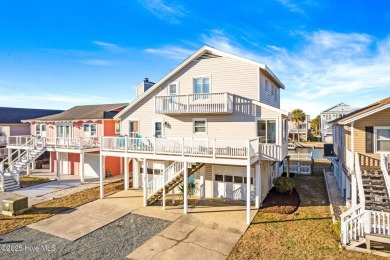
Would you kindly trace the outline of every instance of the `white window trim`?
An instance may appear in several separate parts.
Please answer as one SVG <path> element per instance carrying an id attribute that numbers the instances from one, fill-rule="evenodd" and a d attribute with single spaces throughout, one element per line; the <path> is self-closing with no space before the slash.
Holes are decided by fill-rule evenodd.
<path id="1" fill-rule="evenodd" d="M 276 130 L 275 128 L 276 134 L 276 142 L 273 144 L 279 145 L 279 138 L 282 133 L 279 133 L 279 118 L 275 117 L 256 117 L 255 120 L 254 134 L 258 139 L 257 132 L 257 121 L 260 120 L 264 120 L 266 121 L 271 120 L 275 120 L 276 122 Z M 267 128 L 266 130 L 267 133 Z M 267 125 L 265 126 L 267 127 Z M 287 130 L 288 132 L 288 129 Z M 288 137 L 288 134 L 287 135 Z"/>
<path id="2" fill-rule="evenodd" d="M 192 128 L 193 134 L 201 135 L 205 134 L 206 136 L 208 133 L 208 123 L 207 118 L 193 118 L 192 121 Z M 195 121 L 205 121 L 205 128 L 206 128 L 204 133 L 202 132 L 195 132 Z"/>
<path id="3" fill-rule="evenodd" d="M 179 81 L 172 81 L 174 82 L 169 82 L 167 85 L 167 94 L 169 97 L 171 93 L 170 92 L 170 85 L 175 84 L 176 84 L 176 95 L 179 95 L 180 91 L 180 86 Z"/>
<path id="4" fill-rule="evenodd" d="M 163 119 L 156 119 L 152 120 L 152 133 L 154 138 L 155 136 L 155 122 L 161 122 L 162 126 L 161 124 L 162 128 L 161 126 L 161 134 L 162 138 L 165 138 L 165 119 L 161 118 Z"/>
<path id="5" fill-rule="evenodd" d="M 377 148 L 377 130 L 380 129 L 389 129 L 390 131 L 390 126 L 374 126 L 374 153 L 380 154 L 384 153 L 386 154 L 390 152 L 390 151 L 378 151 Z"/>
<path id="6" fill-rule="evenodd" d="M 130 136 L 130 122 L 132 122 L 137 121 L 138 123 L 138 134 L 140 134 L 141 133 L 140 128 L 140 118 L 129 118 L 127 119 L 128 125 L 128 126 L 126 130 L 127 131 L 127 135 Z"/>
<path id="7" fill-rule="evenodd" d="M 115 134 L 120 134 L 121 132 L 122 124 L 121 126 L 121 121 L 116 121 L 114 122 L 114 126 L 115 130 L 114 128 Z M 116 125 L 119 124 L 119 133 L 117 130 Z"/>
<path id="8" fill-rule="evenodd" d="M 74 138 L 73 133 L 74 135 L 73 127 L 73 123 L 59 123 L 55 124 L 56 139 L 57 138 L 59 138 L 58 133 L 58 127 L 61 126 L 70 126 L 70 138 Z M 60 138 L 65 138 L 63 137 L 62 137 Z"/>
<path id="9" fill-rule="evenodd" d="M 98 127 L 97 123 L 83 123 L 82 126 L 83 137 L 92 137 L 90 138 L 98 137 Z M 88 136 L 85 136 L 85 132 L 84 127 L 86 125 L 91 125 L 89 126 L 94 125 L 96 126 L 96 136 L 91 136 L 93 135 Z M 91 135 L 91 127 L 89 127 L 89 131 Z"/>
<path id="10" fill-rule="evenodd" d="M 205 78 L 209 78 L 209 92 L 211 95 L 212 91 L 212 75 L 210 74 L 206 75 L 197 75 L 192 77 L 192 94 L 202 94 L 200 93 L 195 93 L 194 90 L 195 90 L 194 87 L 194 79 Z"/>

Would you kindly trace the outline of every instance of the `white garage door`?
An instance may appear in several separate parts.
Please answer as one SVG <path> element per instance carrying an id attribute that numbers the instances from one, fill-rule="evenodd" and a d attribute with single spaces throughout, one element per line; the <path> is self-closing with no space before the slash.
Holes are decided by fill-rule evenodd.
<path id="1" fill-rule="evenodd" d="M 214 197 L 225 198 L 239 200 L 246 200 L 246 185 L 247 181 L 246 174 L 246 167 L 217 166 L 213 166 L 214 190 Z M 253 182 L 254 184 L 253 175 L 254 172 L 252 168 L 251 173 L 251 199 L 254 200 L 254 189 Z"/>
<path id="2" fill-rule="evenodd" d="M 100 159 L 98 154 L 87 154 L 86 152 L 84 160 L 85 163 L 84 168 L 84 175 L 90 177 L 99 177 L 99 169 L 100 171 L 99 165 L 99 161 Z"/>

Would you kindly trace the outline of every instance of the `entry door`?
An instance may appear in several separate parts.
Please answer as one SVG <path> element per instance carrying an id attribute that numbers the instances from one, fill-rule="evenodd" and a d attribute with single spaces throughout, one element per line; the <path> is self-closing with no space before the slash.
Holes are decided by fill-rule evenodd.
<path id="1" fill-rule="evenodd" d="M 70 139 L 72 135 L 71 134 L 71 129 L 72 125 L 70 124 L 60 124 L 58 125 L 57 126 L 57 137 L 59 138 L 66 139 Z"/>
<path id="2" fill-rule="evenodd" d="M 43 137 L 46 137 L 46 124 L 37 124 L 36 127 L 36 135 Z"/>
<path id="3" fill-rule="evenodd" d="M 153 126 L 154 133 L 154 137 L 158 138 L 162 138 L 163 136 L 163 121 L 154 121 Z"/>

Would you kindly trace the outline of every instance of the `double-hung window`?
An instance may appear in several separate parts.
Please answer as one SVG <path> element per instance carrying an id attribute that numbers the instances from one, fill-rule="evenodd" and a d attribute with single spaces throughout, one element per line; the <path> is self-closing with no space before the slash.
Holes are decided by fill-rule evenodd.
<path id="1" fill-rule="evenodd" d="M 193 79 L 193 93 L 196 94 L 209 94 L 210 92 L 210 77 L 198 77 Z M 198 99 L 203 98 L 207 98 L 207 95 L 195 95 L 196 97 L 194 98 Z"/>
<path id="2" fill-rule="evenodd" d="M 83 127 L 84 137 L 97 137 L 97 124 L 95 123 L 86 123 L 82 125 L 84 126 Z"/>
<path id="3" fill-rule="evenodd" d="M 193 133 L 207 133 L 207 120 L 205 119 L 193 119 Z"/>
<path id="4" fill-rule="evenodd" d="M 375 127 L 375 136 L 376 152 L 390 152 L 390 127 L 388 126 L 384 126 L 386 127 Z"/>

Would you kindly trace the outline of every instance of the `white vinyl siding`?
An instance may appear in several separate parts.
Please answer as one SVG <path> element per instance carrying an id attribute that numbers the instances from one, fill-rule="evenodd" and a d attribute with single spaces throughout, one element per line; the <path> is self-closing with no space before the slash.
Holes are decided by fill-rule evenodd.
<path id="1" fill-rule="evenodd" d="M 259 90 L 260 88 L 258 100 L 263 103 L 277 108 L 280 108 L 280 88 L 277 87 L 264 73 L 260 71 L 259 76 Z"/>
<path id="2" fill-rule="evenodd" d="M 177 115 L 173 116 L 159 115 L 155 114 L 155 103 L 154 96 L 166 96 L 168 92 L 167 87 L 169 82 L 180 82 L 180 95 L 184 95 L 193 94 L 193 79 L 203 75 L 212 75 L 212 93 L 216 93 L 229 92 L 234 94 L 234 113 L 225 115 L 202 115 L 207 121 L 207 137 L 214 138 L 227 138 L 242 139 L 255 138 L 256 136 L 254 132 L 256 109 L 251 103 L 252 99 L 258 99 L 258 87 L 259 69 L 257 66 L 241 61 L 227 57 L 218 57 L 220 58 L 200 59 L 202 60 L 192 62 L 162 84 L 165 87 L 157 89 L 138 104 L 123 115 L 121 119 L 122 131 L 128 131 L 129 127 L 129 118 L 143 118 L 140 121 L 141 137 L 152 137 L 153 135 L 151 124 L 156 117 L 164 119 L 167 124 L 164 127 L 164 133 L 165 137 L 197 137 L 198 135 L 193 133 L 192 116 L 184 115 Z M 122 134 L 128 134 L 128 132 L 122 132 Z"/>

